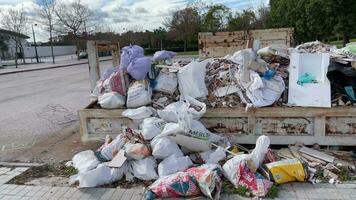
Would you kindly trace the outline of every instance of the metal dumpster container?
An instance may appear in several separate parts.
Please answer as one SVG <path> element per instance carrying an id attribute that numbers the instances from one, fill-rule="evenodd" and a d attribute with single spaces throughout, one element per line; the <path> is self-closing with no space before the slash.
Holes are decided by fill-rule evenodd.
<path id="1" fill-rule="evenodd" d="M 352 146 L 356 145 L 356 106 L 332 107 L 330 108 L 313 108 L 291 107 L 274 107 L 256 108 L 250 109 L 246 112 L 244 108 L 209 108 L 201 120 L 206 127 L 213 132 L 222 133 L 234 143 L 247 144 L 254 144 L 258 136 L 263 134 L 268 135 L 271 139 L 271 144 L 291 144 L 296 142 L 300 142 L 309 145 L 316 143 L 323 145 L 337 145 Z M 110 110 L 93 108 L 96 102 L 92 102 L 89 106 L 79 111 L 80 121 L 80 131 L 83 141 L 104 139 L 106 134 L 112 135 L 114 137 L 121 132 L 123 126 L 130 126 L 133 122 L 120 114 L 126 109 L 116 109 Z"/>

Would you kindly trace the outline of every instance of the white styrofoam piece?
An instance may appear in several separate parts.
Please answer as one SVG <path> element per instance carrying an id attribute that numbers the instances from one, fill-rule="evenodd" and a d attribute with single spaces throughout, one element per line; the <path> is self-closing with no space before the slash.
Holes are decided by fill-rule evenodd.
<path id="1" fill-rule="evenodd" d="M 288 103 L 296 106 L 311 107 L 331 107 L 331 92 L 330 83 L 326 75 L 328 70 L 329 62 L 330 57 L 328 53 L 292 53 L 290 58 L 289 75 L 289 84 Z M 316 79 L 318 83 L 305 83 L 302 85 L 297 85 L 298 78 L 306 73 L 312 74 Z"/>

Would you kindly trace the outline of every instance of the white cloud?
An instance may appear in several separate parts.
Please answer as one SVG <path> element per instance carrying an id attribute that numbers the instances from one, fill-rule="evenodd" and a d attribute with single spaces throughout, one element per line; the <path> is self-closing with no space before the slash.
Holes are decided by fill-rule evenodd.
<path id="1" fill-rule="evenodd" d="M 132 29 L 136 29 L 151 30 L 160 26 L 163 26 L 162 22 L 173 12 L 184 7 L 188 2 L 192 2 L 192 0 L 100 0 L 102 1 L 94 0 L 83 0 L 81 1 L 94 11 L 99 19 L 100 24 L 111 28 L 118 32 L 121 32 Z M 39 6 L 30 0 L 0 0 L 0 10 L 5 10 L 9 8 L 16 7 L 18 8 L 22 6 L 28 14 L 32 24 L 37 23 L 36 8 Z M 208 4 L 215 3 L 221 3 L 233 8 L 233 10 L 240 10 L 252 7 L 257 7 L 268 4 L 269 0 L 205 0 L 204 2 Z M 36 34 L 36 39 L 43 41 L 48 41 L 48 32 L 40 25 L 35 28 Z M 68 3 L 74 0 L 59 0 Z M 31 30 L 30 28 L 27 34 L 31 37 Z"/>

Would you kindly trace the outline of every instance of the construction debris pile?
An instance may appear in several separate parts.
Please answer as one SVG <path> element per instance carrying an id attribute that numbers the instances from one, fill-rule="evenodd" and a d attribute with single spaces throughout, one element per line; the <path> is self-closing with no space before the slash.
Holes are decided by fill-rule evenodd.
<path id="1" fill-rule="evenodd" d="M 277 155 L 281 158 L 286 159 L 300 160 L 303 164 L 305 173 L 308 175 L 305 180 L 307 180 L 312 183 L 328 182 L 332 184 L 335 183 L 339 183 L 342 181 L 348 180 L 350 177 L 355 176 L 355 166 L 354 162 L 355 156 L 352 152 L 345 151 L 329 150 L 321 150 L 317 145 L 314 149 L 306 147 L 300 144 L 295 144 L 297 145 L 292 145 L 287 148 L 283 148 L 277 151 Z"/>
<path id="2" fill-rule="evenodd" d="M 257 139 L 255 147 L 252 151 L 230 141 L 224 135 L 209 131 L 199 120 L 206 112 L 209 107 L 219 108 L 226 107 L 241 107 L 292 106 L 328 107 L 339 105 L 351 105 L 355 100 L 355 84 L 356 76 L 351 55 L 354 49 L 350 47 L 340 51 L 349 53 L 341 53 L 333 48 L 318 41 L 299 45 L 296 49 L 271 46 L 260 49 L 256 47 L 239 51 L 221 58 L 173 62 L 174 52 L 166 51 L 159 51 L 155 53 L 152 60 L 144 55 L 142 47 L 135 45 L 123 47 L 120 66 L 108 69 L 103 73 L 92 95 L 96 99 L 99 106 L 104 109 L 127 108 L 121 115 L 132 120 L 130 127 L 123 127 L 122 132 L 115 138 L 107 137 L 103 145 L 95 151 L 88 150 L 75 155 L 69 164 L 78 169 L 79 173 L 71 177 L 71 184 L 79 183 L 79 187 L 94 187 L 111 183 L 121 180 L 131 181 L 135 179 L 154 182 L 147 188 L 146 199 L 169 197 L 188 197 L 202 194 L 211 199 L 219 199 L 223 180 L 228 180 L 235 188 L 246 187 L 254 197 L 265 197 L 272 185 L 296 181 L 308 181 L 315 183 L 326 180 L 332 183 L 339 183 L 345 174 L 354 175 L 355 167 L 352 161 L 345 159 L 345 154 L 352 156 L 349 152 L 321 151 L 298 145 L 276 151 L 271 150 L 269 137 L 262 135 Z"/>

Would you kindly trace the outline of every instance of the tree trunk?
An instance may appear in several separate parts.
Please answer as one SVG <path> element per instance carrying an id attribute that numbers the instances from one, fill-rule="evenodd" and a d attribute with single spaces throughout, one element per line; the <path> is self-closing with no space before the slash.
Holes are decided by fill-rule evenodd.
<path id="1" fill-rule="evenodd" d="M 187 40 L 185 38 L 184 40 L 184 52 L 186 52 L 187 44 Z"/>
<path id="2" fill-rule="evenodd" d="M 18 55 L 18 44 L 16 40 L 15 42 L 15 67 L 18 68 L 18 61 L 17 63 Z"/>
<path id="3" fill-rule="evenodd" d="M 163 42 L 161 38 L 160 40 L 160 47 L 162 51 L 163 49 Z"/>
<path id="4" fill-rule="evenodd" d="M 348 33 L 344 31 L 343 34 L 343 47 L 345 47 L 347 43 L 349 43 L 350 42 Z"/>
<path id="5" fill-rule="evenodd" d="M 55 64 L 55 60 L 53 48 L 52 35 L 52 30 L 50 29 L 49 33 L 50 31 L 50 41 L 51 51 L 53 64 Z"/>

